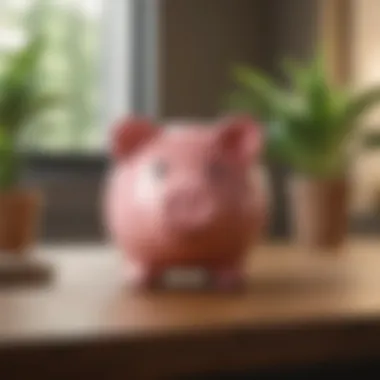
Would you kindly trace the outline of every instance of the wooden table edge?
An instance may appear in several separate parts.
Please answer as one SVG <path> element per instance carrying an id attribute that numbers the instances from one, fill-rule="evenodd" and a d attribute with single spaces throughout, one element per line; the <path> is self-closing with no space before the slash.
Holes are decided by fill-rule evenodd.
<path id="1" fill-rule="evenodd" d="M 126 334 L 121 333 L 71 337 L 55 337 L 51 339 L 7 342 L 0 342 L 0 373 L 15 377 L 16 372 L 31 368 L 40 379 L 49 378 L 60 379 L 59 375 L 74 376 L 78 373 L 91 375 L 93 379 L 104 378 L 99 375 L 116 376 L 123 374 L 132 378 L 160 378 L 168 376 L 204 373 L 215 371 L 232 372 L 259 370 L 265 370 L 332 363 L 342 361 L 351 361 L 371 358 L 375 360 L 380 359 L 380 321 L 376 318 L 350 318 L 342 319 L 333 317 L 322 320 L 304 321 L 299 323 L 257 324 L 252 328 L 248 324 L 230 327 L 210 329 L 194 329 Z"/>

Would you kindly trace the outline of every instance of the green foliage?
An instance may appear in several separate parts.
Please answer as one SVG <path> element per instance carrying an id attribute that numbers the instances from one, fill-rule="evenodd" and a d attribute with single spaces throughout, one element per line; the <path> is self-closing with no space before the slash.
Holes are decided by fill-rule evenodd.
<path id="1" fill-rule="evenodd" d="M 347 163 L 347 157 L 346 144 L 351 136 L 359 119 L 363 114 L 380 101 L 380 86 L 375 86 L 360 93 L 345 91 L 329 83 L 323 60 L 318 58 L 304 68 L 290 61 L 284 62 L 282 69 L 289 82 L 289 87 L 279 85 L 272 78 L 256 69 L 245 66 L 236 67 L 233 72 L 238 88 L 228 99 L 229 108 L 235 111 L 248 112 L 260 119 L 266 128 L 268 158 L 276 160 L 288 165 L 296 171 L 313 176 L 337 176 L 341 174 Z"/>
<path id="2" fill-rule="evenodd" d="M 24 47 L 8 58 L 5 69 L 0 76 L 0 190 L 8 189 L 16 186 L 19 179 L 21 166 L 21 156 L 19 144 L 22 133 L 27 124 L 29 123 L 45 109 L 50 107 L 58 100 L 51 94 L 47 94 L 40 91 L 36 78 L 36 74 L 44 49 L 44 40 L 40 35 L 33 39 Z"/>

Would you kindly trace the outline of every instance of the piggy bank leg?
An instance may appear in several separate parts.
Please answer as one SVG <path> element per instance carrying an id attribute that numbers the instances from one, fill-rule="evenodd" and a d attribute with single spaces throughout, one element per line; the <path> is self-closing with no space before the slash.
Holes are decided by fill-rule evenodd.
<path id="1" fill-rule="evenodd" d="M 219 290 L 223 290 L 230 291 L 239 290 L 244 288 L 245 282 L 245 276 L 243 271 L 241 267 L 237 266 L 227 266 L 229 267 L 224 267 L 216 269 L 212 271 L 212 277 L 211 279 L 213 287 Z"/>
<path id="2" fill-rule="evenodd" d="M 156 267 L 148 265 L 135 265 L 127 270 L 125 276 L 128 284 L 132 287 L 138 289 L 148 289 L 156 287 L 159 281 L 161 275 L 161 271 L 159 271 Z"/>

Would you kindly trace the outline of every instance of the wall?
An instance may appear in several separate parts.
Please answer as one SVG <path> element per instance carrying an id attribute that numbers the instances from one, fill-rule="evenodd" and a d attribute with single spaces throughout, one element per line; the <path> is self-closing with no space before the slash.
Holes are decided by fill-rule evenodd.
<path id="1" fill-rule="evenodd" d="M 354 88 L 359 89 L 375 83 L 380 84 L 380 24 L 379 20 L 380 10 L 380 2 L 377 0 L 351 0 L 353 8 L 351 52 L 352 79 L 352 84 Z M 380 155 L 376 152 L 362 152 L 359 156 L 354 167 L 353 175 L 355 186 L 353 197 L 353 210 L 360 212 L 368 212 L 373 210 L 374 203 L 378 197 L 377 193 L 380 189 Z M 380 106 L 363 118 L 361 128 L 364 129 L 380 129 Z"/>
<path id="2" fill-rule="evenodd" d="M 223 95 L 228 87 L 228 73 L 234 62 L 255 62 L 257 51 L 256 42 L 258 37 L 256 4 L 256 0 L 179 0 L 167 0 L 163 2 L 161 26 L 162 35 L 161 66 L 161 113 L 165 116 L 187 117 L 191 116 L 204 117 L 212 116 L 221 109 Z"/>
<path id="3" fill-rule="evenodd" d="M 315 34 L 317 0 L 163 0 L 160 26 L 162 34 L 160 52 L 161 56 L 160 67 L 160 104 L 161 114 L 165 117 L 210 117 L 222 111 L 222 102 L 224 94 L 230 89 L 231 83 L 229 73 L 233 64 L 237 62 L 255 64 L 275 73 L 279 61 L 284 56 L 293 55 L 302 59 L 309 57 L 314 46 Z"/>
<path id="4" fill-rule="evenodd" d="M 272 36 L 268 40 L 269 46 L 262 46 L 262 53 L 267 55 L 266 65 L 276 74 L 280 76 L 279 69 L 284 58 L 293 58 L 304 62 L 313 56 L 316 45 L 318 34 L 318 12 L 319 0 L 280 0 L 282 1 L 271 0 L 261 2 L 261 8 L 265 15 L 265 25 L 263 25 L 263 34 Z"/>

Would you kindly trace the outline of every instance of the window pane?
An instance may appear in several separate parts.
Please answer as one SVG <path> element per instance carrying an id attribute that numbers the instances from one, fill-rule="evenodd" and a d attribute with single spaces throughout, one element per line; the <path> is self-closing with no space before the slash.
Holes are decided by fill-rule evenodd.
<path id="1" fill-rule="evenodd" d="M 37 32 L 42 32 L 47 40 L 47 48 L 37 74 L 42 90 L 55 92 L 64 96 L 64 101 L 59 106 L 44 113 L 32 124 L 27 127 L 24 137 L 27 148 L 40 151 L 57 153 L 77 151 L 83 152 L 96 150 L 102 148 L 100 118 L 100 56 L 102 17 L 102 0 L 1 0 L 0 7 L 0 70 L 7 55 L 24 43 L 27 37 Z"/>

